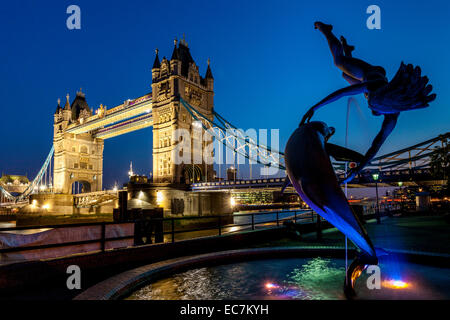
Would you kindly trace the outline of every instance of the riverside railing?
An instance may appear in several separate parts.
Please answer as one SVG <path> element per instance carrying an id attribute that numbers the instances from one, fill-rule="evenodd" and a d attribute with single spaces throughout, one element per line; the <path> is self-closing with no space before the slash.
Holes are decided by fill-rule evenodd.
<path id="1" fill-rule="evenodd" d="M 100 245 L 100 252 L 106 252 L 106 243 L 110 241 L 127 240 L 134 239 L 134 243 L 131 247 L 135 247 L 143 244 L 137 244 L 136 233 L 136 225 L 143 222 L 156 224 L 158 223 L 162 224 L 162 231 L 158 234 L 163 236 L 163 242 L 167 243 L 207 236 L 222 236 L 226 234 L 252 230 L 279 227 L 286 221 L 291 221 L 305 223 L 313 223 L 317 221 L 317 215 L 311 210 L 298 210 L 294 211 L 282 211 L 246 213 L 230 215 L 221 215 L 157 218 L 150 218 L 131 221 L 64 224 L 54 224 L 34 226 L 24 226 L 0 228 L 0 234 L 13 233 L 17 231 L 64 228 L 88 227 L 99 228 L 100 237 L 78 241 L 71 241 L 34 245 L 27 245 L 2 248 L 0 242 L 0 254 L 7 253 L 36 250 L 68 246 L 72 246 L 96 243 Z M 135 223 L 134 235 L 115 237 L 107 237 L 106 227 L 112 225 L 118 225 L 128 223 Z M 157 233 L 154 228 L 150 235 L 150 239 L 147 238 L 144 245 L 155 243 L 152 238 L 155 238 Z M 196 233 L 191 237 L 182 237 L 177 240 L 175 236 L 185 234 L 191 234 Z M 91 252 L 93 251 L 82 251 L 77 253 Z M 232 218 L 233 222 L 229 223 Z"/>

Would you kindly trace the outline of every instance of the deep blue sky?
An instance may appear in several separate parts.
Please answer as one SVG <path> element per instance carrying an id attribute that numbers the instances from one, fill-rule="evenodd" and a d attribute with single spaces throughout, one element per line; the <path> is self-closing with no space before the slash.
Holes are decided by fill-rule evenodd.
<path id="1" fill-rule="evenodd" d="M 232 123 L 243 128 L 280 128 L 282 147 L 307 109 L 332 91 L 347 85 L 332 62 L 326 42 L 321 34 L 313 28 L 313 22 L 318 19 L 333 24 L 337 35 L 345 35 L 350 43 L 356 46 L 355 56 L 386 68 L 390 79 L 403 61 L 421 66 L 423 71 L 430 79 L 438 96 L 430 108 L 401 114 L 397 128 L 379 153 L 388 152 L 432 137 L 450 130 L 449 60 L 450 40 L 450 3 L 446 1 L 337 1 L 331 0 L 309 1 L 88 1 L 2 1 L 0 8 L 0 70 L 1 146 L 0 169 L 6 173 L 35 175 L 51 146 L 53 135 L 53 117 L 58 97 L 64 101 L 67 91 L 73 98 L 77 89 L 82 87 L 90 106 L 96 108 L 101 103 L 111 107 L 150 91 L 152 65 L 156 46 L 162 55 L 170 56 L 173 46 L 173 39 L 185 33 L 193 56 L 203 74 L 209 56 L 215 80 L 215 109 Z M 131 159 L 137 172 L 144 173 L 151 171 L 152 136 L 150 128 L 106 141 L 104 157 L 104 187 L 110 187 L 116 179 L 123 183 Z M 372 116 L 363 97 L 357 97 L 364 114 L 363 120 L 353 111 L 350 122 L 350 146 L 364 153 L 381 124 L 382 118 Z M 321 109 L 314 117 L 336 127 L 335 143 L 344 144 L 346 99 Z M 366 29 L 366 7 L 374 3 L 381 7 L 382 30 Z M 67 30 L 66 25 L 66 7 L 74 3 L 81 7 L 81 30 Z"/>

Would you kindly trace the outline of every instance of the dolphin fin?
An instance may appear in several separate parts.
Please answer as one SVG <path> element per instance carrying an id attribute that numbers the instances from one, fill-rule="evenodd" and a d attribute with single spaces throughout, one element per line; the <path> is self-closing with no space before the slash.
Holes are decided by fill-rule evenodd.
<path id="1" fill-rule="evenodd" d="M 328 155 L 332 156 L 335 160 L 340 161 L 355 162 L 359 163 L 363 161 L 364 157 L 363 155 L 353 150 L 343 147 L 330 143 L 325 143 L 325 148 Z"/>
<path id="2" fill-rule="evenodd" d="M 286 176 L 283 184 L 281 190 L 281 194 L 283 194 L 286 188 L 290 186 L 292 184 L 288 176 Z"/>

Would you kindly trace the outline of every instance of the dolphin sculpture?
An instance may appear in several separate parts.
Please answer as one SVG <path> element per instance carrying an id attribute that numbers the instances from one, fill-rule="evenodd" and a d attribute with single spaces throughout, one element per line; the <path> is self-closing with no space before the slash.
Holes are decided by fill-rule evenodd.
<path id="1" fill-rule="evenodd" d="M 345 158 L 345 153 L 347 149 L 327 143 L 328 138 L 334 133 L 334 128 L 328 126 L 323 122 L 313 121 L 299 126 L 290 137 L 285 148 L 285 162 L 288 178 L 299 195 L 312 209 L 343 233 L 361 250 L 348 269 L 344 287 L 345 294 L 349 299 L 355 295 L 354 286 L 355 281 L 368 265 L 378 264 L 377 255 L 368 234 L 351 208 L 343 191 L 340 186 L 330 160 L 330 155 L 337 154 L 339 158 Z M 350 156 L 355 157 L 355 152 L 350 150 Z"/>

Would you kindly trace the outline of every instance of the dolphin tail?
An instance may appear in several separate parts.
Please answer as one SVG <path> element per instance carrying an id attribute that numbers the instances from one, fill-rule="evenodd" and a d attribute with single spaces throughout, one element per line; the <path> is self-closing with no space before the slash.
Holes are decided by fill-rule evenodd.
<path id="1" fill-rule="evenodd" d="M 355 283 L 357 278 L 361 275 L 364 270 L 366 269 L 367 265 L 363 264 L 359 259 L 360 258 L 355 258 L 346 271 L 346 275 L 344 283 L 344 293 L 347 299 L 351 300 L 356 296 L 356 292 L 354 288 Z"/>
<path id="2" fill-rule="evenodd" d="M 366 255 L 361 253 L 357 254 L 356 258 L 352 262 L 346 271 L 346 275 L 344 283 L 344 293 L 347 299 L 351 300 L 357 295 L 354 288 L 357 278 L 359 278 L 363 271 L 370 265 L 378 265 L 378 257 L 370 257 Z M 386 251 L 382 250 L 386 253 L 387 255 Z"/>

